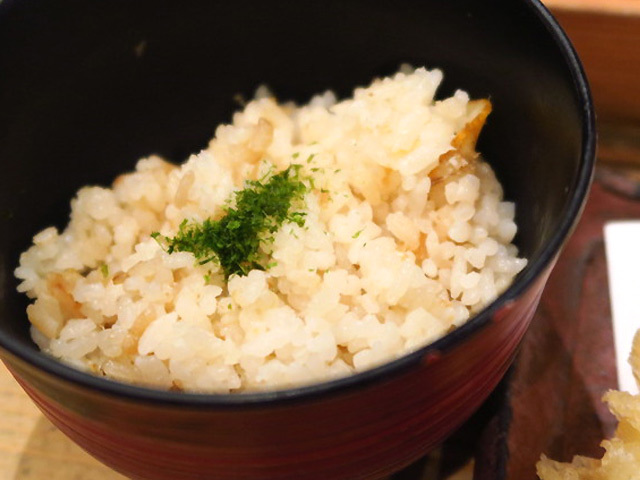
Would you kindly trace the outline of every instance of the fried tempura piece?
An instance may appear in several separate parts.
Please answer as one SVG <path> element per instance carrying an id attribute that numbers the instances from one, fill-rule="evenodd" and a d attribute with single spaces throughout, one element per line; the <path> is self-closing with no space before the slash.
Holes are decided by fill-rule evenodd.
<path id="1" fill-rule="evenodd" d="M 469 120 L 461 130 L 456 135 L 452 141 L 452 145 L 453 149 L 447 152 L 440 157 L 438 166 L 429 173 L 433 186 L 445 179 L 449 179 L 459 174 L 472 171 L 476 160 L 479 155 L 476 151 L 476 144 L 481 131 L 488 117 L 492 110 L 492 103 L 487 99 L 471 100 L 467 106 L 467 116 Z"/>
<path id="2" fill-rule="evenodd" d="M 631 353 L 629 358 L 629 362 L 632 368 L 636 382 L 640 387 L 640 329 L 635 335 Z"/>
<path id="3" fill-rule="evenodd" d="M 626 392 L 610 391 L 603 398 L 619 422 L 614 438 L 610 440 L 604 440 L 600 445 L 605 449 L 605 453 L 601 460 L 576 456 L 571 463 L 556 462 L 543 455 L 537 465 L 538 476 L 543 480 L 640 480 L 640 395 L 632 395 Z M 629 360 L 632 366 L 636 380 L 640 386 L 640 330 L 635 335 L 632 351 Z"/>
<path id="4" fill-rule="evenodd" d="M 492 109 L 491 102 L 487 99 L 481 99 L 468 102 L 467 115 L 468 120 L 464 127 L 456 134 L 451 144 L 453 149 L 440 156 L 438 165 L 429 174 L 432 184 L 430 196 L 437 206 L 445 203 L 444 188 L 448 182 L 457 180 L 465 174 L 474 172 L 479 155 L 476 151 L 476 144 L 481 131 Z"/>

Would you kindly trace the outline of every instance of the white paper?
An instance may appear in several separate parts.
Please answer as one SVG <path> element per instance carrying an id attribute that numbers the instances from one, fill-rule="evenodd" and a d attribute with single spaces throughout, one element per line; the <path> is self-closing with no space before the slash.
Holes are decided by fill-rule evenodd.
<path id="1" fill-rule="evenodd" d="M 611 302 L 615 350 L 619 386 L 620 390 L 634 394 L 638 394 L 638 386 L 635 381 L 628 359 L 631 352 L 633 339 L 636 332 L 640 327 L 640 221 L 617 221 L 605 223 L 604 232 L 609 282 L 609 290 Z"/>

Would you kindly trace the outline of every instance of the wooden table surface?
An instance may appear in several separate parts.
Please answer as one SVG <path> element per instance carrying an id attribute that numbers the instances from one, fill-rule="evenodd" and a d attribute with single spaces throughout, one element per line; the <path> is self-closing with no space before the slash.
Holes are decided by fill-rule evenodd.
<path id="1" fill-rule="evenodd" d="M 64 436 L 43 416 L 18 385 L 2 363 L 0 363 L 0 480 L 121 480 L 125 478 L 105 467 L 83 451 Z"/>

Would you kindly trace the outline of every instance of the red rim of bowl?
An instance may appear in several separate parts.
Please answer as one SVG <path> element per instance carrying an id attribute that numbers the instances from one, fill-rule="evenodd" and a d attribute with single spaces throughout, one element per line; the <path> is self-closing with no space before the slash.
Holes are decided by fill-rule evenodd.
<path id="1" fill-rule="evenodd" d="M 539 254 L 514 281 L 512 285 L 493 302 L 466 323 L 438 340 L 411 353 L 369 370 L 334 380 L 281 390 L 228 394 L 187 393 L 167 391 L 118 382 L 77 370 L 42 353 L 14 343 L 4 333 L 0 332 L 0 346 L 10 354 L 38 369 L 60 379 L 107 395 L 124 398 L 132 401 L 197 408 L 237 408 L 263 406 L 271 406 L 285 402 L 306 400 L 338 391 L 346 391 L 388 378 L 419 364 L 424 357 L 430 353 L 448 351 L 487 325 L 496 312 L 516 299 L 525 292 L 553 261 L 573 229 L 582 211 L 593 176 L 596 142 L 595 116 L 589 86 L 581 63 L 568 37 L 548 10 L 537 0 L 525 0 L 525 4 L 534 12 L 547 29 L 560 50 L 571 73 L 582 110 L 582 144 L 581 163 L 571 199 L 565 209 L 560 226 Z"/>

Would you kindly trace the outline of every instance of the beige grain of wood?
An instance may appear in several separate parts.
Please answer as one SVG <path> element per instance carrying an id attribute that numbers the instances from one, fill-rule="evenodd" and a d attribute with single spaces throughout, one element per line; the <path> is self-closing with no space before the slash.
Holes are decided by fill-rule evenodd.
<path id="1" fill-rule="evenodd" d="M 0 361 L 0 480 L 124 480 L 125 478 L 102 465 L 70 441 L 49 422 L 44 417 L 18 385 L 2 363 Z"/>
<path id="2" fill-rule="evenodd" d="M 608 12 L 618 14 L 640 14 L 640 0 L 546 0 L 542 1 L 551 9 L 577 10 L 581 11 Z"/>

